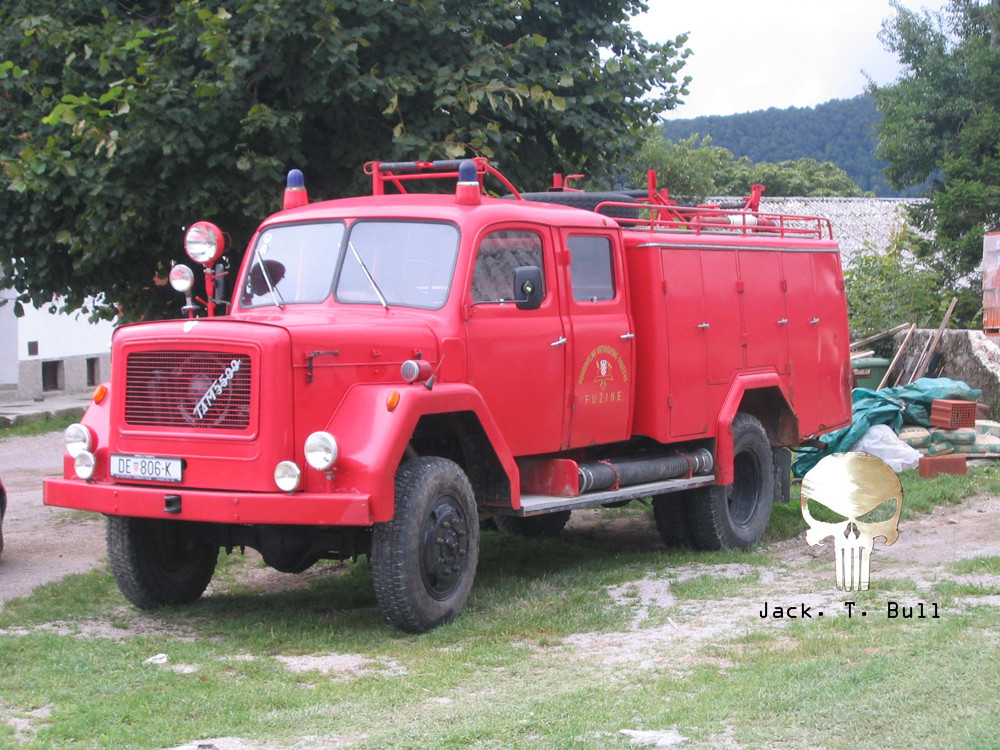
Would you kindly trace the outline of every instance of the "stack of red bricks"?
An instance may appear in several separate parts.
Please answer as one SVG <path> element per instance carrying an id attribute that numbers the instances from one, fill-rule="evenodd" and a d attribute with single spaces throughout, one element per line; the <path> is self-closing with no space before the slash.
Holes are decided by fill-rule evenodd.
<path id="1" fill-rule="evenodd" d="M 925 455 L 919 463 L 919 474 L 924 477 L 930 477 L 940 473 L 966 474 L 968 457 L 1000 457 L 1000 423 L 977 419 L 978 405 L 970 401 L 939 399 L 932 402 L 930 420 L 931 428 L 907 427 L 900 431 L 901 439 Z"/>

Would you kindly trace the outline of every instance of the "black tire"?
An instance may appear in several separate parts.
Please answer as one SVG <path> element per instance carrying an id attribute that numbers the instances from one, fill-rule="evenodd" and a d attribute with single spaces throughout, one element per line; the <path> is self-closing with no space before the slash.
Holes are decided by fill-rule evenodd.
<path id="1" fill-rule="evenodd" d="M 112 574 L 122 594 L 138 608 L 148 610 L 160 607 L 186 604 L 197 600 L 207 588 L 215 569 L 218 555 L 218 547 L 200 536 L 192 523 L 155 519 L 109 516 L 106 535 L 107 549 Z"/>
<path id="2" fill-rule="evenodd" d="M 694 543 L 685 507 L 692 499 L 690 491 L 685 491 L 652 497 L 653 513 L 657 530 L 664 544 L 669 548 L 693 547 Z"/>
<path id="3" fill-rule="evenodd" d="M 395 480 L 395 513 L 392 520 L 374 525 L 372 544 L 371 565 L 376 598 L 383 614 L 396 628 L 413 633 L 425 632 L 457 618 L 466 604 L 476 572 L 479 548 L 479 522 L 472 488 L 465 474 L 457 464 L 447 459 L 435 457 L 422 457 L 404 463 L 397 472 Z"/>
<path id="4" fill-rule="evenodd" d="M 748 549 L 761 542 L 771 514 L 775 477 L 771 447 L 765 431 L 757 419 L 747 414 L 736 414 L 732 427 L 734 440 L 734 483 L 730 485 L 716 485 L 689 491 L 694 493 L 686 507 L 694 545 L 701 550 Z"/>
<path id="5" fill-rule="evenodd" d="M 545 537 L 554 537 L 562 531 L 571 517 L 571 511 L 565 510 L 536 516 L 524 517 L 505 515 L 499 515 L 495 517 L 496 525 L 499 530 L 509 535 L 538 538 Z"/>
<path id="6" fill-rule="evenodd" d="M 598 205 L 605 202 L 637 204 L 635 208 L 615 205 L 605 206 L 600 209 L 599 213 L 613 218 L 632 219 L 639 219 L 639 207 L 636 199 L 624 192 L 595 192 L 553 191 L 545 192 L 522 193 L 521 197 L 525 200 L 571 206 L 585 210 L 592 211 L 596 210 Z"/>

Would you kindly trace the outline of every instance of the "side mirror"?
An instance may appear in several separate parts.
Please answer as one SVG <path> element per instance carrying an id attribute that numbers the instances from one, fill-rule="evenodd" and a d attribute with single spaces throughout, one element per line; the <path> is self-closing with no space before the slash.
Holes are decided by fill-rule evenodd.
<path id="1" fill-rule="evenodd" d="M 514 269 L 514 293 L 513 298 L 519 310 L 535 310 L 541 306 L 544 296 L 544 289 L 541 269 L 535 266 L 524 266 Z"/>

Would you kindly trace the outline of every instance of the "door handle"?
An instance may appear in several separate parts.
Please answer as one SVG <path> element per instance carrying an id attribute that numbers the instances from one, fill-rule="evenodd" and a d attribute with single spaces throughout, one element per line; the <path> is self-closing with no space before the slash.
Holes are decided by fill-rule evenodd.
<path id="1" fill-rule="evenodd" d="M 820 320 L 820 318 L 818 317 L 814 317 L 813 319 L 808 322 L 813 325 L 817 324 Z"/>
<path id="2" fill-rule="evenodd" d="M 777 324 L 782 325 L 784 325 L 788 323 L 788 319 L 786 318 L 782 318 L 777 321 Z"/>
<path id="3" fill-rule="evenodd" d="M 564 336 L 560 336 L 557 340 L 551 343 L 550 346 L 560 346 L 566 343 L 568 339 Z"/>
<path id="4" fill-rule="evenodd" d="M 696 326 L 701 329 L 706 329 L 710 327 L 710 325 L 708 322 L 704 322 Z"/>
<path id="5" fill-rule="evenodd" d="M 619 339 L 625 340 L 635 339 L 635 334 L 631 332 L 627 332 L 629 333 L 622 334 Z"/>

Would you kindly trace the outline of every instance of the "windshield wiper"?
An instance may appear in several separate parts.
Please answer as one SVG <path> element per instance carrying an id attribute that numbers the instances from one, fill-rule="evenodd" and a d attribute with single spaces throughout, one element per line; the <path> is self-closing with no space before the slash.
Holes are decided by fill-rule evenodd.
<path id="1" fill-rule="evenodd" d="M 274 284 L 259 252 L 255 252 L 255 259 L 274 302 L 277 307 L 282 311 L 284 307 L 284 301 L 280 294 L 276 289 Z"/>
<path id="2" fill-rule="evenodd" d="M 388 310 L 388 304 L 386 299 L 382 292 L 379 288 L 372 275 L 356 249 L 352 242 L 349 241 L 349 247 L 354 257 L 359 264 L 364 274 L 383 307 Z"/>

